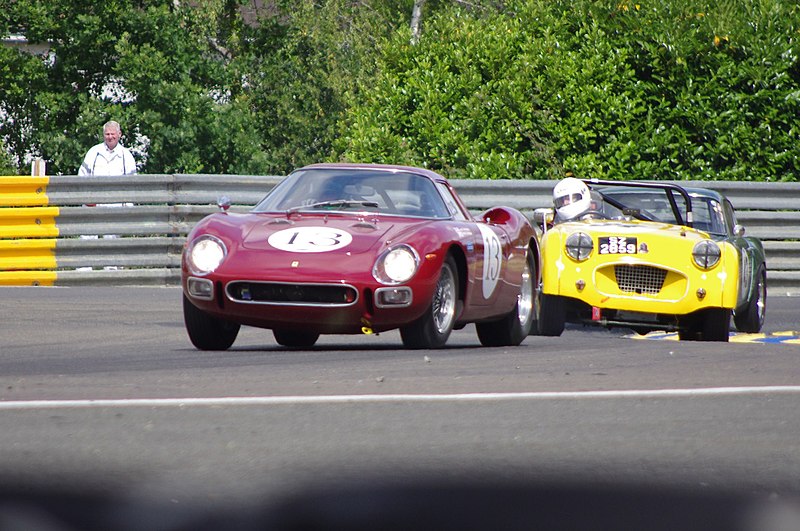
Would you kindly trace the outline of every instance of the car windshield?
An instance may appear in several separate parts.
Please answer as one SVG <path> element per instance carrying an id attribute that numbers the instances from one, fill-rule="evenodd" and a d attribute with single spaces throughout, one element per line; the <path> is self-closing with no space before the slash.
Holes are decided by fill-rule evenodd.
<path id="1" fill-rule="evenodd" d="M 613 220 L 635 212 L 640 219 L 646 219 L 673 224 L 684 224 L 687 216 L 686 201 L 682 195 L 672 193 L 682 219 L 678 220 L 671 206 L 667 190 L 632 188 L 623 187 L 605 188 L 601 190 L 604 199 L 603 208 L 604 214 Z M 727 234 L 728 230 L 725 219 L 723 206 L 716 198 L 691 192 L 693 220 L 692 226 L 697 229 L 715 235 L 722 236 Z"/>
<path id="2" fill-rule="evenodd" d="M 432 218 L 447 218 L 451 216 L 434 183 L 428 178 L 408 172 L 391 172 L 380 170 L 344 168 L 313 168 L 294 172 L 278 185 L 255 207 L 254 212 L 335 211 L 366 211 L 384 214 Z"/>
<path id="3" fill-rule="evenodd" d="M 652 221 L 661 221 L 665 223 L 679 223 L 665 190 L 620 187 L 612 189 L 603 189 L 601 192 L 605 201 L 603 208 L 604 213 L 612 219 L 620 217 L 632 211 L 640 213 L 643 217 Z M 686 211 L 685 200 L 681 197 L 676 197 L 682 216 Z"/>
<path id="4" fill-rule="evenodd" d="M 686 200 L 678 194 L 672 194 L 680 212 L 681 219 L 678 219 L 670 201 L 670 195 L 667 190 L 651 188 L 629 188 L 622 187 L 604 188 L 600 190 L 602 196 L 604 200 L 603 207 L 604 214 L 611 219 L 615 219 L 633 215 L 637 218 L 674 224 L 682 224 L 686 217 Z"/>

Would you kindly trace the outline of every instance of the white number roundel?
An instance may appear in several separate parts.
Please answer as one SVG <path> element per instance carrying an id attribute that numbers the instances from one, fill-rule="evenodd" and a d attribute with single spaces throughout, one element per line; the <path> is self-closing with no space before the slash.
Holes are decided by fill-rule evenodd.
<path id="1" fill-rule="evenodd" d="M 271 246 L 284 251 L 302 253 L 311 253 L 328 252 L 347 247 L 352 241 L 352 235 L 345 231 L 326 227 L 298 227 L 275 232 L 268 238 L 268 242 Z"/>
<path id="2" fill-rule="evenodd" d="M 478 227 L 481 233 L 484 245 L 483 261 L 482 292 L 484 299 L 489 299 L 492 295 L 497 285 L 501 273 L 503 256 L 501 243 L 498 237 L 489 227 L 479 224 Z"/>

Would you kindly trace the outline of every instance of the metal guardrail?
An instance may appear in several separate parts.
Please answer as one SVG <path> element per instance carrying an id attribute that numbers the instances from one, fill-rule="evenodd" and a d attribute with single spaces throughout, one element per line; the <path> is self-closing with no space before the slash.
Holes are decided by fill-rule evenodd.
<path id="1" fill-rule="evenodd" d="M 216 201 L 222 195 L 231 198 L 233 212 L 245 212 L 258 202 L 283 176 L 202 175 L 176 174 L 115 177 L 52 176 L 48 177 L 0 177 L 0 285 L 177 285 L 180 277 L 180 253 L 187 233 L 197 221 L 217 210 Z M 683 185 L 712 188 L 724 192 L 736 207 L 739 220 L 749 233 L 763 240 L 767 254 L 768 278 L 771 293 L 800 293 L 800 183 L 704 182 L 679 182 Z M 551 205 L 551 194 L 555 181 L 496 181 L 452 180 L 453 184 L 470 209 L 476 212 L 498 205 L 514 207 L 530 215 L 535 208 Z M 122 205 L 115 208 L 102 206 L 110 204 Z"/>

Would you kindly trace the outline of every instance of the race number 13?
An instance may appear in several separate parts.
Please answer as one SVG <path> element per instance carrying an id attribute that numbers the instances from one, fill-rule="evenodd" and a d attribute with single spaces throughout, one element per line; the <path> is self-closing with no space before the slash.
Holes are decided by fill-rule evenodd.
<path id="1" fill-rule="evenodd" d="M 345 231 L 326 227 L 299 227 L 275 232 L 268 239 L 268 243 L 275 248 L 289 252 L 304 253 L 315 253 L 332 251 L 348 246 L 352 241 L 352 235 Z"/>

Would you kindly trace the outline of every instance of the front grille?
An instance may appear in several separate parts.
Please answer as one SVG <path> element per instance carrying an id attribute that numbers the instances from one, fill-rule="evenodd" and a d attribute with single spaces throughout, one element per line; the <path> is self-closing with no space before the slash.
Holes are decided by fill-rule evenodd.
<path id="1" fill-rule="evenodd" d="M 667 272 L 666 270 L 650 266 L 636 265 L 614 265 L 616 279 L 619 289 L 624 292 L 640 294 L 657 294 L 662 288 Z"/>
<path id="2" fill-rule="evenodd" d="M 228 284 L 227 293 L 229 298 L 237 302 L 288 305 L 343 306 L 352 304 L 358 299 L 358 294 L 355 288 L 347 285 L 270 283 L 258 282 L 245 282 L 241 281 Z"/>

